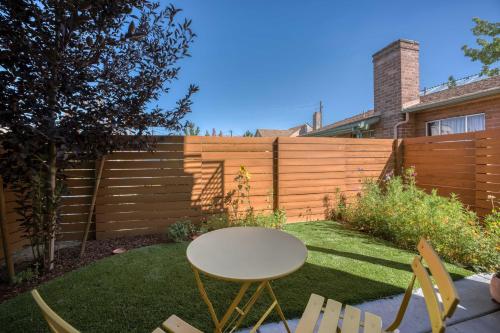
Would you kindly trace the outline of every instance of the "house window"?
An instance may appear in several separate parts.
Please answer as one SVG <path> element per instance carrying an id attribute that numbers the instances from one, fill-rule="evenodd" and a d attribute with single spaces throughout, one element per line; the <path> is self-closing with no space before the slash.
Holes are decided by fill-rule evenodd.
<path id="1" fill-rule="evenodd" d="M 426 123 L 426 131 L 428 136 L 452 134 L 480 131 L 485 130 L 485 114 L 476 114 L 474 115 L 469 115 L 465 116 L 448 118 L 432 121 Z"/>

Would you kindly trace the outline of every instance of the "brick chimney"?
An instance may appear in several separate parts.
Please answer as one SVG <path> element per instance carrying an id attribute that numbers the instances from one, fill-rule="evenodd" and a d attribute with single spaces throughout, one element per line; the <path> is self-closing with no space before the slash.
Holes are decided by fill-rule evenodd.
<path id="1" fill-rule="evenodd" d="M 317 130 L 321 128 L 322 126 L 322 111 L 318 111 L 313 113 L 313 130 Z"/>
<path id="2" fill-rule="evenodd" d="M 376 135 L 380 137 L 391 138 L 394 136 L 394 127 L 398 122 L 403 121 L 405 117 L 401 110 L 406 103 L 414 101 L 419 98 L 419 43 L 415 41 L 401 39 L 393 42 L 373 55 L 374 77 L 374 107 L 376 112 L 381 114 L 381 120 L 380 124 L 381 128 Z M 398 137 L 413 136 L 414 128 L 413 129 L 412 118 L 408 123 L 398 127 Z"/>

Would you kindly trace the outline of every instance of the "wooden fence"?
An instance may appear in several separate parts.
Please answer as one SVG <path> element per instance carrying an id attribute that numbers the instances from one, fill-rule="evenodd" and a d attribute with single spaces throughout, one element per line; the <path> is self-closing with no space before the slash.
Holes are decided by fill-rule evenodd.
<path id="1" fill-rule="evenodd" d="M 379 178 L 394 168 L 393 149 L 393 140 L 383 139 L 353 139 L 331 138 L 278 138 L 277 143 L 277 162 L 278 206 L 285 209 L 289 222 L 324 219 L 335 198 L 336 191 L 339 190 L 348 198 L 352 197 L 361 190 L 363 179 L 368 178 Z"/>
<path id="2" fill-rule="evenodd" d="M 460 200 L 481 215 L 491 212 L 492 206 L 491 198 L 498 208 L 500 200 L 500 130 L 489 130 L 480 132 L 428 137 L 411 138 L 403 140 L 404 158 L 404 167 L 414 167 L 416 172 L 416 181 L 419 186 L 429 191 L 435 188 L 440 195 L 448 196 L 452 193 L 456 194 Z"/>
<path id="3" fill-rule="evenodd" d="M 355 196 L 361 189 L 363 178 L 381 178 L 388 172 L 403 166 L 416 168 L 418 185 L 427 190 L 436 189 L 440 195 L 456 194 L 466 204 L 483 215 L 491 209 L 490 194 L 500 199 L 500 131 L 492 131 L 432 137 L 413 138 L 395 142 L 391 139 L 303 138 L 157 137 L 158 145 L 156 152 L 120 151 L 106 157 L 93 215 L 90 238 L 103 238 L 164 232 L 169 224 L 184 218 L 197 222 L 213 213 L 225 210 L 224 197 L 237 186 L 234 179 L 242 165 L 251 173 L 251 204 L 259 212 L 268 213 L 277 208 L 285 208 L 289 222 L 324 219 L 338 191 L 348 198 Z M 98 161 L 65 171 L 69 194 L 63 198 L 60 239 L 81 241 L 95 187 Z M 14 209 L 15 203 L 13 193 L 6 193 L 7 219 L 10 246 L 14 251 L 25 244 Z"/>
<path id="4" fill-rule="evenodd" d="M 285 208 L 290 222 L 323 219 L 337 189 L 349 196 L 354 195 L 361 187 L 362 180 L 366 177 L 379 177 L 393 167 L 392 150 L 392 140 L 319 138 L 249 138 L 207 137 L 157 137 L 158 146 L 155 152 L 122 151 L 106 156 L 93 214 L 90 237 L 98 239 L 131 235 L 164 232 L 169 224 L 184 218 L 197 222 L 211 214 L 224 211 L 224 197 L 238 186 L 234 180 L 241 166 L 245 166 L 251 174 L 250 184 L 251 204 L 258 212 L 268 213 L 277 208 Z M 60 237 L 64 240 L 81 240 L 89 212 L 96 181 L 97 162 L 65 170 L 69 194 L 63 198 L 61 212 Z M 14 212 L 8 214 L 9 229 L 15 240 L 11 245 L 14 251 L 24 244 Z M 14 201 L 8 201 L 9 211 L 13 210 Z"/>
<path id="5" fill-rule="evenodd" d="M 8 243 L 11 250 L 11 252 L 21 248 L 29 243 L 25 237 L 20 229 L 19 224 L 20 215 L 15 211 L 16 203 L 16 198 L 13 192 L 6 191 L 5 194 L 5 219 L 7 234 Z M 0 236 L 0 258 L 4 258 L 4 252 L 2 244 L 2 240 Z"/>

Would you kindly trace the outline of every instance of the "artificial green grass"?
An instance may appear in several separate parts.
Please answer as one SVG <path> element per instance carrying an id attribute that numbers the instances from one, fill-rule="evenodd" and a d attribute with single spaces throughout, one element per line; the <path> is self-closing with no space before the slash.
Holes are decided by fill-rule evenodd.
<path id="1" fill-rule="evenodd" d="M 206 332 L 213 331 L 213 326 L 206 307 L 199 295 L 193 275 L 185 256 L 186 244 L 162 244 L 134 250 L 118 256 L 109 257 L 53 280 L 39 287 L 40 294 L 54 310 L 77 329 L 83 332 L 150 332 L 171 314 L 175 314 Z M 318 222 L 286 225 L 285 230 L 303 240 L 309 249 L 308 260 L 302 268 L 288 277 L 274 282 L 273 286 L 287 318 L 299 317 L 311 293 L 316 293 L 346 303 L 352 304 L 403 292 L 411 277 L 410 263 L 414 254 L 394 247 L 387 243 L 357 232 L 345 229 L 333 221 Z M 0 304 L 0 332 L 32 332 L 49 331 L 29 292 Z M 239 288 L 237 284 L 205 279 L 208 293 L 219 313 L 226 308 Z M 246 324 L 255 323 L 269 301 L 264 298 L 253 309 Z M 470 275 L 470 271 L 448 264 L 447 268 L 455 279 Z M 269 320 L 278 320 L 274 314 Z"/>

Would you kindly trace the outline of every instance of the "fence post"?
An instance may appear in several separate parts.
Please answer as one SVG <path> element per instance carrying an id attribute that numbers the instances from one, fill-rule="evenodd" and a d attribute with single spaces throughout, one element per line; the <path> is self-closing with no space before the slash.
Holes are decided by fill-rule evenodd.
<path id="1" fill-rule="evenodd" d="M 276 210 L 280 208 L 279 185 L 279 137 L 276 137 L 276 138 L 273 143 L 273 210 Z"/>
<path id="2" fill-rule="evenodd" d="M 403 139 L 395 139 L 393 142 L 393 146 L 394 168 L 394 175 L 401 175 L 402 171 L 404 167 L 404 146 Z"/>

